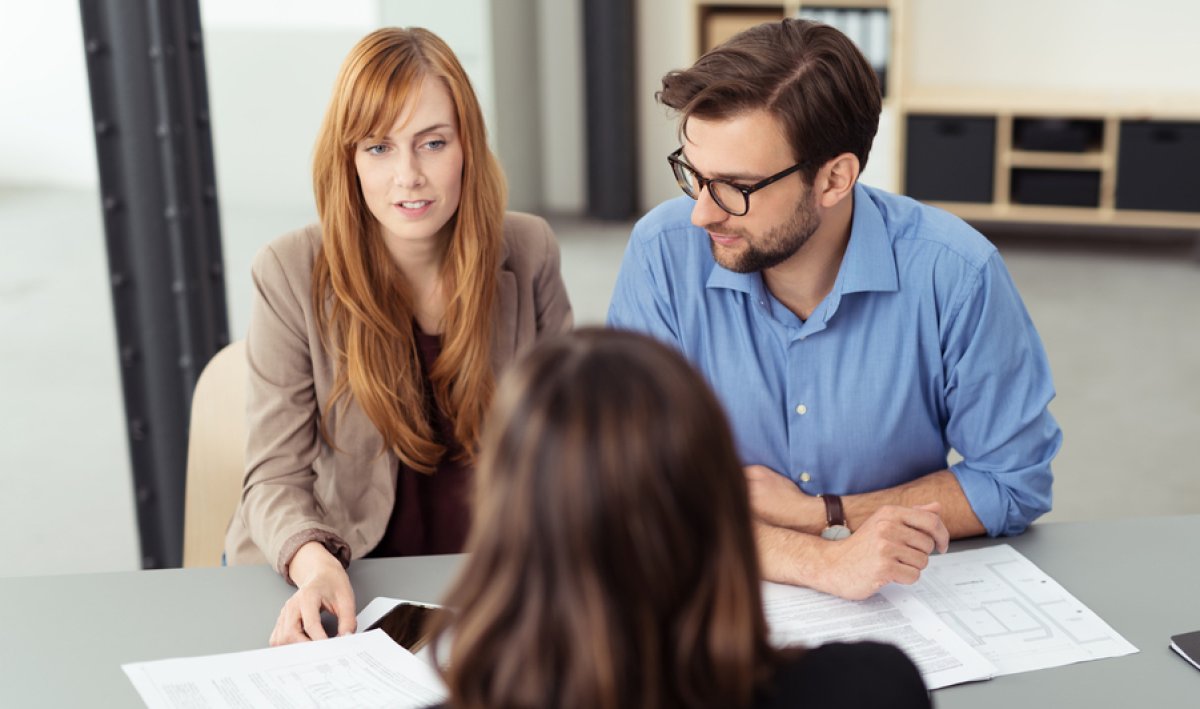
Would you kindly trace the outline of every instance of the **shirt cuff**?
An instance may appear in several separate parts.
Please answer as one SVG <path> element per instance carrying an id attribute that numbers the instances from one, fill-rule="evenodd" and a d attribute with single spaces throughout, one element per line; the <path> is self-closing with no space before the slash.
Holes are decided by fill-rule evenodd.
<path id="1" fill-rule="evenodd" d="M 350 561 L 351 553 L 349 545 L 337 535 L 322 529 L 313 528 L 296 533 L 283 544 L 279 556 L 278 566 L 284 578 L 289 584 L 296 585 L 290 577 L 290 564 L 296 552 L 304 545 L 312 541 L 320 542 L 346 569 Z"/>

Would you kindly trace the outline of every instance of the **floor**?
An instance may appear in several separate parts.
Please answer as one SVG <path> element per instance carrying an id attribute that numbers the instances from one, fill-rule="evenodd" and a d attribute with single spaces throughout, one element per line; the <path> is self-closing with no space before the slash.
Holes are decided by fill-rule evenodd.
<path id="1" fill-rule="evenodd" d="M 7 541 L 0 556 L 0 576 L 128 570 L 139 565 L 103 238 L 95 192 L 0 188 L 0 351 L 1 451 L 9 457 L 0 470 L 0 537 Z M 1193 448 L 1200 433 L 1200 267 L 1190 242 L 1163 239 L 1087 238 L 1057 232 L 996 235 L 996 239 L 1047 347 L 1059 393 L 1052 407 L 1066 435 L 1056 466 L 1055 508 L 1043 521 L 1200 513 L 1200 470 Z M 551 220 L 562 242 L 564 274 L 580 324 L 601 324 L 630 225 L 558 217 Z M 248 267 L 255 251 L 270 238 L 312 219 L 304 209 L 224 207 L 223 224 L 231 331 L 238 337 L 245 331 L 249 302 Z"/>

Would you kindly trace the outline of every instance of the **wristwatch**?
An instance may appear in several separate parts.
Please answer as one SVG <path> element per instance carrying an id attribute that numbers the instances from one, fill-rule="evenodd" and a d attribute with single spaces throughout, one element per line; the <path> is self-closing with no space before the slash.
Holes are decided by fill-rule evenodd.
<path id="1" fill-rule="evenodd" d="M 822 531 L 820 536 L 825 539 L 833 541 L 845 539 L 851 535 L 851 531 L 846 520 L 841 499 L 838 495 L 823 494 L 818 496 L 824 501 L 826 511 L 827 525 Z"/>

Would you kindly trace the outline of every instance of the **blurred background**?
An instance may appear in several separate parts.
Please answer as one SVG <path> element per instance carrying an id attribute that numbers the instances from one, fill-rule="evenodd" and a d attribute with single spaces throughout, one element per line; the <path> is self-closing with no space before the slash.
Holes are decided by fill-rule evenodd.
<path id="1" fill-rule="evenodd" d="M 1045 342 L 1060 394 L 1052 407 L 1066 434 L 1056 467 L 1055 509 L 1044 521 L 1200 512 L 1200 477 L 1191 446 L 1200 433 L 1200 44 L 1194 40 L 1200 5 L 1188 0 L 970 0 L 868 0 L 814 4 L 677 0 L 200 0 L 230 339 L 244 338 L 250 301 L 249 265 L 256 251 L 276 236 L 315 220 L 310 183 L 311 148 L 340 62 L 352 45 L 370 30 L 386 25 L 425 26 L 448 40 L 472 78 L 510 184 L 510 207 L 548 217 L 562 242 L 564 274 L 580 324 L 601 324 L 632 221 L 653 205 L 679 194 L 664 157 L 677 146 L 674 121 L 652 100 L 662 75 L 750 23 L 802 13 L 840 26 L 862 46 L 886 86 L 884 117 L 863 181 L 945 206 L 971 221 L 998 244 Z M 79 2 L 0 0 L 0 455 L 0 537 L 7 539 L 0 576 L 128 570 L 142 567 Z M 614 104 L 627 120 L 625 133 L 608 131 Z"/>

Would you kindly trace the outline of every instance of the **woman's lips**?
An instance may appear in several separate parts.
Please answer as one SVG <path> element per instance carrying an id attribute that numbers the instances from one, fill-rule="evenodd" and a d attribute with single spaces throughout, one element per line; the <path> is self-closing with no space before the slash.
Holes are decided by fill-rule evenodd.
<path id="1" fill-rule="evenodd" d="M 392 205 L 403 215 L 410 218 L 416 218 L 424 215 L 431 207 L 435 203 L 431 200 L 406 200 L 397 202 Z"/>

